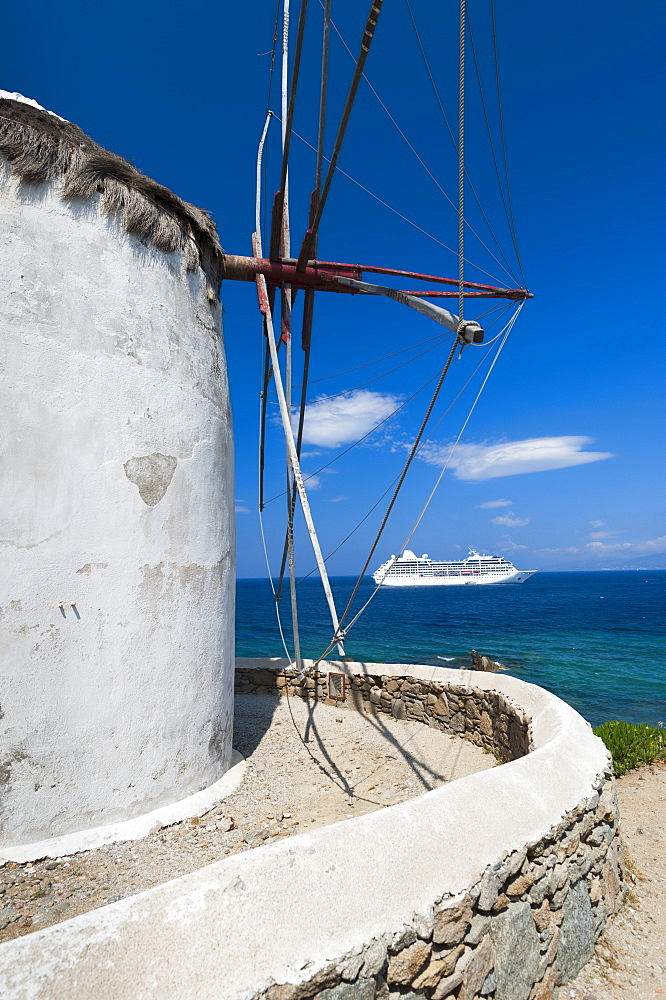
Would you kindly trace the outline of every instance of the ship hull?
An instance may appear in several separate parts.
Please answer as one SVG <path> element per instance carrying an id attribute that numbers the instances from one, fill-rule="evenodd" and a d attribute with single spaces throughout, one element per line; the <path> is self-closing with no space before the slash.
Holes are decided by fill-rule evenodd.
<path id="1" fill-rule="evenodd" d="M 402 576 L 389 576 L 380 581 L 382 587 L 415 587 L 448 586 L 469 586 L 517 584 L 523 583 L 537 571 L 518 571 L 514 574 L 500 576 L 492 574 L 462 576 L 456 577 L 414 576 L 410 577 Z M 380 582 L 375 578 L 376 583 Z"/>

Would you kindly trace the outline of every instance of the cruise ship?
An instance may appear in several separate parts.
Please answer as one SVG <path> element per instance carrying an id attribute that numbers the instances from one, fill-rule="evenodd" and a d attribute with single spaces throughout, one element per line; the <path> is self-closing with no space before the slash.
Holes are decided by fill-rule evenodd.
<path id="1" fill-rule="evenodd" d="M 522 571 L 516 569 L 510 561 L 498 556 L 489 556 L 470 549 L 466 559 L 451 561 L 433 561 L 426 553 L 419 557 L 407 548 L 398 558 L 394 555 L 377 569 L 372 578 L 378 586 L 437 586 L 507 584 L 518 584 L 524 582 L 538 571 L 534 570 Z"/>

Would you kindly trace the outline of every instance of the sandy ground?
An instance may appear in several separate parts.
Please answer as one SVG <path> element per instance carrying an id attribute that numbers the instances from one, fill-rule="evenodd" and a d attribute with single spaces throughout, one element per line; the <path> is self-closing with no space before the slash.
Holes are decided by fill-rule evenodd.
<path id="1" fill-rule="evenodd" d="M 625 906 L 609 924 L 597 947 L 595 956 L 574 982 L 560 989 L 560 1000 L 646 1000 L 666 994 L 666 764 L 656 764 L 628 773 L 617 780 L 620 809 L 621 828 L 626 846 L 629 890 Z"/>
<path id="2" fill-rule="evenodd" d="M 0 870 L 0 941 L 9 940 L 152 887 L 160 883 L 264 843 L 395 804 L 446 782 L 496 765 L 495 759 L 470 743 L 415 722 L 401 722 L 320 705 L 308 707 L 302 700 L 246 695 L 237 697 L 233 745 L 248 759 L 247 770 L 239 790 L 202 818 L 173 825 L 140 840 L 114 844 L 89 852 L 26 864 L 6 863 Z"/>
<path id="3" fill-rule="evenodd" d="M 199 820 L 177 824 L 139 841 L 121 843 L 65 858 L 0 867 L 0 942 L 51 925 L 261 844 L 397 803 L 443 783 L 495 765 L 493 758 L 467 742 L 416 723 L 400 722 L 317 705 L 311 716 L 303 701 L 250 695 L 237 697 L 234 744 L 248 760 L 248 769 L 240 788 L 227 800 Z M 621 825 L 627 852 L 629 893 L 625 904 L 598 943 L 595 955 L 574 982 L 560 988 L 558 1000 L 646 1000 L 666 994 L 666 763 L 642 768 L 618 779 Z"/>

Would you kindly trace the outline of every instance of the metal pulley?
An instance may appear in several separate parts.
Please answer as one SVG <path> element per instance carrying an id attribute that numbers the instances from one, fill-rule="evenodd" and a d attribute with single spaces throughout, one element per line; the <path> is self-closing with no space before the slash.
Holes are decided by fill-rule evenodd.
<path id="1" fill-rule="evenodd" d="M 467 345 L 472 344 L 479 344 L 483 342 L 484 336 L 484 330 L 475 320 L 463 320 L 458 327 L 458 335 L 463 343 Z"/>

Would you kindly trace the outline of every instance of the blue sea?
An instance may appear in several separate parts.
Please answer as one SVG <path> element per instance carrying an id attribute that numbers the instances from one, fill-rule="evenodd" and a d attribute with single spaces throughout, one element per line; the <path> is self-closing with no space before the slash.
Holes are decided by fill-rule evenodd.
<path id="1" fill-rule="evenodd" d="M 469 664 L 472 648 L 504 664 L 513 676 L 544 686 L 570 704 L 595 726 L 612 718 L 653 725 L 666 722 L 666 571 L 540 573 L 522 585 L 471 587 L 381 588 L 347 638 L 346 654 L 361 661 L 417 663 L 456 667 Z M 269 580 L 242 580 L 237 582 L 237 656 L 280 656 L 283 652 Z M 330 620 L 319 581 L 311 578 L 299 584 L 299 627 L 303 656 L 316 657 L 323 653 L 331 638 Z M 331 581 L 338 608 L 343 607 L 356 580 L 341 576 Z M 288 588 L 279 604 L 287 642 L 291 649 L 290 606 Z M 359 607 L 375 587 L 369 576 L 363 583 L 355 604 Z"/>

